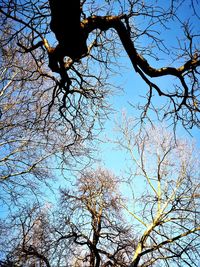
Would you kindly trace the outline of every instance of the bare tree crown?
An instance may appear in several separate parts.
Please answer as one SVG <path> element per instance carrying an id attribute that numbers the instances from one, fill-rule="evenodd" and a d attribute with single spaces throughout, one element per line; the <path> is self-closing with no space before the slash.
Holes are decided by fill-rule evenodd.
<path id="1" fill-rule="evenodd" d="M 104 107 L 103 100 L 107 94 L 106 85 L 106 74 L 112 67 L 119 49 L 124 50 L 134 69 L 148 86 L 148 92 L 142 95 L 146 95 L 146 103 L 142 107 L 141 119 L 145 118 L 150 110 L 154 109 L 160 116 L 171 118 L 175 124 L 180 121 L 186 129 L 199 125 L 199 68 L 200 64 L 199 45 L 199 30 L 196 26 L 199 22 L 199 6 L 197 1 L 172 1 L 159 4 L 149 0 L 143 1 L 81 1 L 76 0 L 72 2 L 50 0 L 50 1 L 26 1 L 22 3 L 15 1 L 3 1 L 0 7 L 2 25 L 8 22 L 12 24 L 9 36 L 2 44 L 5 48 L 14 39 L 19 46 L 18 53 L 31 53 L 36 63 L 36 70 L 40 75 L 48 77 L 54 84 L 52 91 L 52 99 L 49 104 L 49 109 L 58 102 L 60 116 L 65 119 L 76 133 L 76 135 L 80 135 L 76 129 L 77 122 L 86 118 L 84 110 L 85 102 L 91 106 L 90 110 L 93 114 L 95 104 L 100 109 Z M 178 39 L 178 46 L 173 49 L 169 48 L 170 42 L 166 42 L 162 36 L 172 26 L 171 22 L 176 22 L 172 40 L 176 38 L 175 33 L 183 32 L 182 39 Z M 160 107 L 159 111 L 154 107 L 153 100 L 156 94 L 166 100 L 166 104 Z M 164 88 L 158 84 L 160 76 L 172 79 L 173 83 L 169 88 Z M 166 65 L 160 67 L 161 57 L 167 54 Z M 182 18 L 184 10 L 188 10 L 188 18 Z M 52 41 L 51 34 L 55 34 L 56 45 Z M 101 71 L 96 72 L 92 67 L 98 67 Z M 48 61 L 49 70 L 43 68 Z M 88 125 L 89 129 L 94 122 L 90 120 Z M 3 33 L 6 27 L 1 26 Z"/>

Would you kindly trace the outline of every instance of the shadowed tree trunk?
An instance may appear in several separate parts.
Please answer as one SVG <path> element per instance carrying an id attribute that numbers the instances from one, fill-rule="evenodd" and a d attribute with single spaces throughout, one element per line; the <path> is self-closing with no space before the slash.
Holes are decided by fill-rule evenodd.
<path id="1" fill-rule="evenodd" d="M 81 45 L 81 34 L 80 13 L 81 15 L 80 1 L 78 0 L 69 1 L 57 0 L 49 0 L 50 7 L 51 11 L 51 19 L 50 28 L 54 33 L 58 42 L 58 45 L 56 49 L 57 52 L 60 53 L 61 57 L 68 56 L 74 59 L 80 58 L 80 57 L 83 52 L 83 48 Z"/>

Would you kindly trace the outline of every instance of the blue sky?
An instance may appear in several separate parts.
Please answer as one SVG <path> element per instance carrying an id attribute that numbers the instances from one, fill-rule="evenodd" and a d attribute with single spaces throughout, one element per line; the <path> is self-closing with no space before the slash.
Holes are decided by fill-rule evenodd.
<path id="1" fill-rule="evenodd" d="M 120 74 L 117 73 L 110 78 L 110 83 L 118 85 L 123 89 L 110 96 L 108 100 L 114 110 L 109 116 L 108 120 L 105 123 L 104 128 L 100 135 L 101 142 L 99 142 L 97 157 L 101 161 L 96 164 L 99 165 L 104 166 L 120 177 L 122 175 L 126 172 L 126 155 L 121 150 L 117 150 L 116 146 L 111 142 L 118 135 L 114 129 L 115 127 L 115 121 L 120 122 L 122 112 L 126 112 L 127 116 L 138 117 L 140 116 L 140 112 L 129 104 L 137 105 L 137 104 L 145 101 L 143 97 L 148 91 L 148 87 L 138 74 L 134 70 L 129 59 L 125 52 L 122 58 L 119 59 L 120 64 L 125 66 L 120 69 Z M 191 135 L 180 125 L 177 128 L 177 138 L 181 137 L 185 137 L 192 141 L 193 139 L 197 141 L 197 146 L 200 147 L 200 141 L 199 130 L 195 127 L 190 131 Z M 173 26 L 173 23 L 170 30 L 162 31 L 163 36 L 167 39 L 168 45 L 176 45 L 178 40 L 174 37 L 182 30 Z M 154 80 L 159 82 L 159 86 L 166 88 L 171 86 L 172 84 L 169 76 L 161 79 L 158 78 Z M 168 63 L 170 64 L 171 59 L 167 60 L 162 60 L 158 62 L 152 60 L 151 62 L 155 67 L 159 67 Z M 159 106 L 163 101 L 163 97 L 155 97 L 155 104 Z M 64 186 L 63 177 L 58 178 L 60 182 L 53 185 L 58 188 L 60 185 Z M 46 201 L 51 201 L 55 198 L 50 190 Z M 6 213 L 6 209 L 1 209 L 0 207 L 1 217 L 3 217 Z M 152 115 L 151 119 L 158 123 L 155 116 Z M 187 12 L 186 8 L 183 13 L 184 16 Z M 70 177 L 72 175 L 70 172 L 66 174 Z M 165 125 L 170 125 L 169 120 Z M 163 57 L 162 53 L 157 55 Z M 56 174 L 60 177 L 60 172 Z"/>
<path id="2" fill-rule="evenodd" d="M 147 93 L 148 87 L 140 77 L 134 70 L 125 52 L 119 60 L 120 64 L 126 66 L 120 69 L 120 74 L 112 76 L 110 80 L 111 84 L 119 84 L 123 89 L 123 91 L 120 91 L 113 95 L 109 97 L 109 101 L 115 111 L 111 115 L 110 113 L 109 119 L 105 122 L 104 129 L 101 134 L 102 141 L 108 140 L 113 138 L 116 134 L 113 129 L 115 125 L 114 124 L 114 120 L 118 120 L 121 116 L 122 111 L 126 112 L 128 116 L 139 117 L 139 112 L 131 107 L 129 103 L 130 101 L 133 105 L 145 100 L 141 97 Z M 124 168 L 124 155 L 120 152 L 115 150 L 114 146 L 111 142 L 107 141 L 105 143 L 101 143 L 99 147 L 100 151 L 98 155 L 101 160 L 103 165 L 111 170 L 118 175 Z M 170 24 L 168 29 L 161 30 L 162 37 L 167 41 L 167 44 L 172 46 L 177 45 L 178 41 L 175 36 L 180 33 L 181 28 L 177 27 L 176 20 Z M 199 131 L 195 128 L 191 131 L 192 137 L 180 126 L 177 132 L 177 138 L 179 135 L 184 136 L 192 139 L 193 138 L 197 139 L 198 147 L 200 144 Z M 151 61 L 154 67 L 159 67 L 165 65 L 166 63 L 170 64 L 172 59 L 168 59 L 170 60 Z M 158 79 L 161 86 L 168 87 L 170 83 L 170 78 L 166 77 L 167 78 Z M 182 17 L 188 15 L 188 9 L 183 7 L 180 11 Z M 161 97 L 156 97 L 156 104 L 160 105 L 163 100 Z M 159 52 L 158 56 L 163 58 L 164 54 Z M 195 21 L 193 21 L 194 27 L 198 27 Z M 192 23 L 193 18 L 192 13 L 190 19 Z M 142 24 L 142 17 L 138 23 Z M 167 2 L 162 1 L 163 5 Z M 169 53 L 169 58 L 171 58 Z M 145 42 L 145 38 L 143 41 Z"/>
<path id="3" fill-rule="evenodd" d="M 123 89 L 123 92 L 110 97 L 110 101 L 115 111 L 110 117 L 110 119 L 105 124 L 105 130 L 102 132 L 103 140 L 106 140 L 105 136 L 111 139 L 116 134 L 113 130 L 114 126 L 114 120 L 120 119 L 122 110 L 126 112 L 128 116 L 138 117 L 140 113 L 137 109 L 132 108 L 129 103 L 135 104 L 140 103 L 145 100 L 142 98 L 148 91 L 148 87 L 138 74 L 134 70 L 126 54 L 124 53 L 123 58 L 119 58 L 119 62 L 126 67 L 122 68 L 120 74 L 112 78 L 112 83 L 121 85 Z M 177 22 L 177 20 L 172 20 L 166 29 L 157 27 L 160 32 L 159 37 L 166 41 L 166 48 L 170 50 L 162 52 L 157 50 L 157 55 L 161 60 L 158 61 L 151 58 L 147 58 L 152 66 L 156 68 L 167 66 L 172 66 L 176 67 L 183 64 L 183 59 L 180 59 L 172 63 L 173 51 L 180 52 L 174 48 L 179 46 L 179 40 L 176 36 L 183 37 L 183 28 Z M 102 145 L 102 154 L 101 156 L 105 165 L 118 173 L 124 166 L 123 158 L 122 154 L 114 149 L 113 145 L 108 142 Z M 182 1 L 182 5 L 179 11 L 179 14 L 183 22 L 184 18 L 189 18 L 188 23 L 190 23 L 192 29 L 198 31 L 199 21 L 193 16 L 193 12 L 188 8 L 191 1 Z M 199 149 L 200 146 L 200 140 L 199 129 L 196 127 L 187 132 L 179 123 L 176 130 L 177 138 L 189 138 L 192 142 L 193 138 L 196 142 Z M 153 81 L 158 84 L 162 88 L 168 89 L 173 86 L 174 81 L 174 77 L 166 76 L 168 77 L 156 78 Z M 156 105 L 160 106 L 164 101 L 163 97 L 158 97 L 156 92 L 156 96 L 154 100 Z M 182 39 L 184 45 L 188 47 L 190 43 Z M 138 24 L 139 26 L 143 23 L 142 18 L 140 18 Z M 152 113 L 152 118 L 157 124 L 156 118 Z M 170 120 L 165 123 L 168 127 L 170 124 Z M 162 1 L 163 5 L 170 2 Z M 144 37 L 143 42 L 147 41 Z M 198 42 L 196 45 L 199 46 Z"/>
<path id="4" fill-rule="evenodd" d="M 121 151 L 116 150 L 116 146 L 108 141 L 113 139 L 117 134 L 115 130 L 115 122 L 120 120 L 123 112 L 125 112 L 128 117 L 139 117 L 140 113 L 141 112 L 134 108 L 130 105 L 130 101 L 134 105 L 145 100 L 141 97 L 147 93 L 148 87 L 142 80 L 134 71 L 130 63 L 128 58 L 124 61 L 126 61 L 126 70 L 118 77 L 116 76 L 113 81 L 122 85 L 124 90 L 114 96 L 110 97 L 110 101 L 114 110 L 115 110 L 111 115 L 110 113 L 110 118 L 106 121 L 104 130 L 101 134 L 103 140 L 109 140 L 103 144 L 101 144 L 100 149 L 100 157 L 102 158 L 102 162 L 105 166 L 118 174 L 124 169 L 124 156 Z M 199 148 L 200 146 L 200 141 L 199 130 L 195 126 L 189 133 L 179 124 L 177 128 L 177 138 L 188 138 L 191 142 L 195 140 Z M 161 97 L 156 97 L 155 103 L 159 106 L 163 100 Z M 161 86 L 163 85 L 166 86 L 168 82 L 168 78 L 166 79 L 162 79 Z M 157 120 L 155 115 L 150 118 L 155 121 L 155 123 L 159 125 L 160 124 Z M 166 127 L 169 127 L 170 131 L 170 121 L 166 122 Z"/>

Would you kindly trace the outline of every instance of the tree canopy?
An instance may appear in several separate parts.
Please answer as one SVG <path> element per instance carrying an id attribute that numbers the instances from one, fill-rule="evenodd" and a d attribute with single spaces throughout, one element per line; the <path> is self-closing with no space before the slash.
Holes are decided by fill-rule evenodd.
<path id="1" fill-rule="evenodd" d="M 198 266 L 200 221 L 199 212 L 199 156 L 192 141 L 180 139 L 165 131 L 165 127 L 157 128 L 155 121 L 167 121 L 167 125 L 173 125 L 174 133 L 179 125 L 188 131 L 199 128 L 200 100 L 199 85 L 200 55 L 200 4 L 198 0 L 71 0 L 1 0 L 0 5 L 0 207 L 6 207 L 7 216 L 0 217 L 0 266 L 39 266 L 43 267 L 66 266 L 78 267 L 83 266 L 97 267 L 116 266 L 120 267 L 177 266 Z M 112 111 L 110 100 L 119 90 L 126 92 L 126 85 L 120 86 L 120 78 L 127 69 L 131 69 L 131 74 L 136 78 L 131 87 L 131 94 L 128 99 L 137 110 L 137 117 L 133 126 L 133 119 L 123 118 L 116 127 L 119 131 L 114 142 L 127 157 L 123 159 L 123 170 L 119 177 L 104 168 L 97 168 L 96 150 L 99 134 L 103 129 L 106 121 Z M 143 100 L 135 103 L 138 91 Z M 43 202 L 46 194 L 48 199 Z"/>
<path id="2" fill-rule="evenodd" d="M 5 220 L 1 220 L 1 228 L 0 251 L 7 256 L 8 260 L 20 266 L 33 266 L 38 265 L 42 267 L 66 266 L 81 267 L 100 267 L 113 266 L 117 267 L 180 266 L 199 266 L 199 234 L 200 228 L 199 203 L 199 174 L 200 166 L 199 155 L 194 146 L 186 140 L 180 139 L 175 142 L 172 133 L 167 132 L 164 128 L 152 127 L 141 133 L 136 133 L 129 120 L 124 120 L 120 127 L 121 138 L 117 142 L 120 148 L 126 151 L 129 156 L 126 161 L 129 167 L 128 178 L 125 174 L 119 178 L 108 171 L 102 168 L 84 170 L 77 178 L 75 184 L 61 187 L 58 202 L 42 204 L 37 203 L 21 206 Z M 122 191 L 122 186 L 127 188 Z"/>
<path id="3" fill-rule="evenodd" d="M 141 92 L 147 99 L 143 109 L 141 117 L 147 116 L 148 110 L 153 108 L 153 96 L 156 94 L 166 99 L 166 104 L 159 109 L 164 117 L 171 117 L 176 124 L 179 120 L 187 128 L 199 125 L 199 67 L 200 63 L 199 54 L 199 5 L 197 1 L 172 1 L 158 2 L 136 0 L 132 1 L 77 1 L 30 1 L 5 0 L 0 6 L 1 20 L 1 31 L 4 36 L 1 43 L 4 53 L 8 53 L 12 43 L 16 45 L 15 53 L 25 58 L 25 54 L 29 54 L 34 63 L 26 80 L 30 80 L 33 74 L 48 81 L 52 86 L 47 85 L 41 90 L 50 91 L 47 114 L 51 112 L 52 106 L 57 105 L 60 115 L 68 124 L 78 136 L 84 134 L 77 131 L 77 126 L 84 121 L 88 132 L 93 123 L 93 119 L 87 119 L 93 114 L 97 114 L 104 105 L 102 101 L 106 96 L 108 86 L 105 79 L 108 74 L 114 67 L 120 51 L 124 50 L 131 63 L 133 68 L 146 83 L 148 92 Z M 171 88 L 164 88 L 159 85 L 159 78 L 166 77 L 172 80 Z M 21 69 L 22 65 L 19 60 L 17 67 Z M 169 48 L 169 38 L 172 44 Z"/>

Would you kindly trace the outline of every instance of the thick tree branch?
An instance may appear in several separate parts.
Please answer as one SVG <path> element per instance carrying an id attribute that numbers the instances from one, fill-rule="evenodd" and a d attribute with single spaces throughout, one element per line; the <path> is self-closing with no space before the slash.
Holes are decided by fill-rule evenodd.
<path id="1" fill-rule="evenodd" d="M 27 256 L 32 256 L 37 258 L 43 261 L 46 265 L 46 267 L 51 267 L 51 266 L 48 259 L 44 255 L 40 253 L 33 247 L 29 247 L 28 249 L 24 247 L 23 246 L 22 250 L 25 254 Z"/>
<path id="2" fill-rule="evenodd" d="M 59 45 L 55 49 L 50 55 L 55 55 L 54 58 L 56 60 L 52 60 L 55 64 L 50 65 L 52 71 L 57 69 L 51 66 L 56 66 L 59 64 L 54 61 L 61 62 L 64 56 L 70 56 L 72 59 L 77 60 L 87 55 L 87 49 L 86 43 L 89 35 L 93 30 L 99 29 L 102 31 L 106 31 L 112 28 L 115 29 L 130 60 L 136 72 L 138 72 L 142 78 L 150 87 L 155 89 L 160 96 L 165 96 L 170 98 L 174 104 L 173 97 L 177 97 L 182 98 L 182 101 L 177 108 L 175 106 L 175 111 L 178 112 L 183 105 L 187 105 L 186 101 L 189 97 L 189 90 L 184 78 L 184 74 L 189 71 L 191 71 L 200 66 L 200 60 L 198 55 L 193 56 L 193 58 L 189 60 L 183 65 L 177 68 L 171 67 L 163 67 L 158 69 L 151 67 L 146 59 L 145 59 L 138 53 L 130 36 L 130 29 L 126 15 L 116 16 L 92 16 L 87 18 L 80 22 L 80 27 L 78 27 L 78 22 L 80 18 L 80 6 L 78 9 L 78 0 L 72 8 L 78 15 L 73 21 L 75 22 L 75 26 L 70 28 L 68 34 L 67 32 L 69 27 L 65 28 L 65 32 L 59 33 L 59 28 L 62 23 L 58 20 L 56 23 L 56 17 L 60 11 L 62 14 L 61 8 L 54 13 L 54 10 L 52 10 L 52 20 L 55 25 L 51 27 L 55 33 L 58 31 L 58 35 Z M 174 76 L 179 79 L 184 91 L 183 94 L 172 93 L 174 94 L 165 93 L 155 84 L 150 81 L 147 77 L 148 76 L 152 78 L 164 76 L 168 75 Z M 80 37 L 79 38 L 69 39 L 68 44 L 66 40 L 69 34 L 73 27 L 74 34 Z M 71 46 L 75 49 L 73 53 L 69 52 Z M 63 72 L 57 70 L 62 76 L 64 72 Z M 123 24 L 123 18 L 126 21 Z M 52 9 L 51 2 L 50 0 L 50 5 Z M 61 57 L 61 60 L 58 58 Z"/>
<path id="3" fill-rule="evenodd" d="M 200 231 L 200 227 L 196 227 L 196 228 L 191 229 L 183 233 L 172 238 L 170 238 L 162 242 L 157 245 L 143 251 L 137 255 L 137 256 L 131 264 L 130 267 L 137 267 L 141 258 L 145 255 L 154 251 L 158 250 L 162 248 L 166 245 L 172 243 L 173 243 L 178 240 L 191 234 L 196 233 L 199 231 Z"/>

